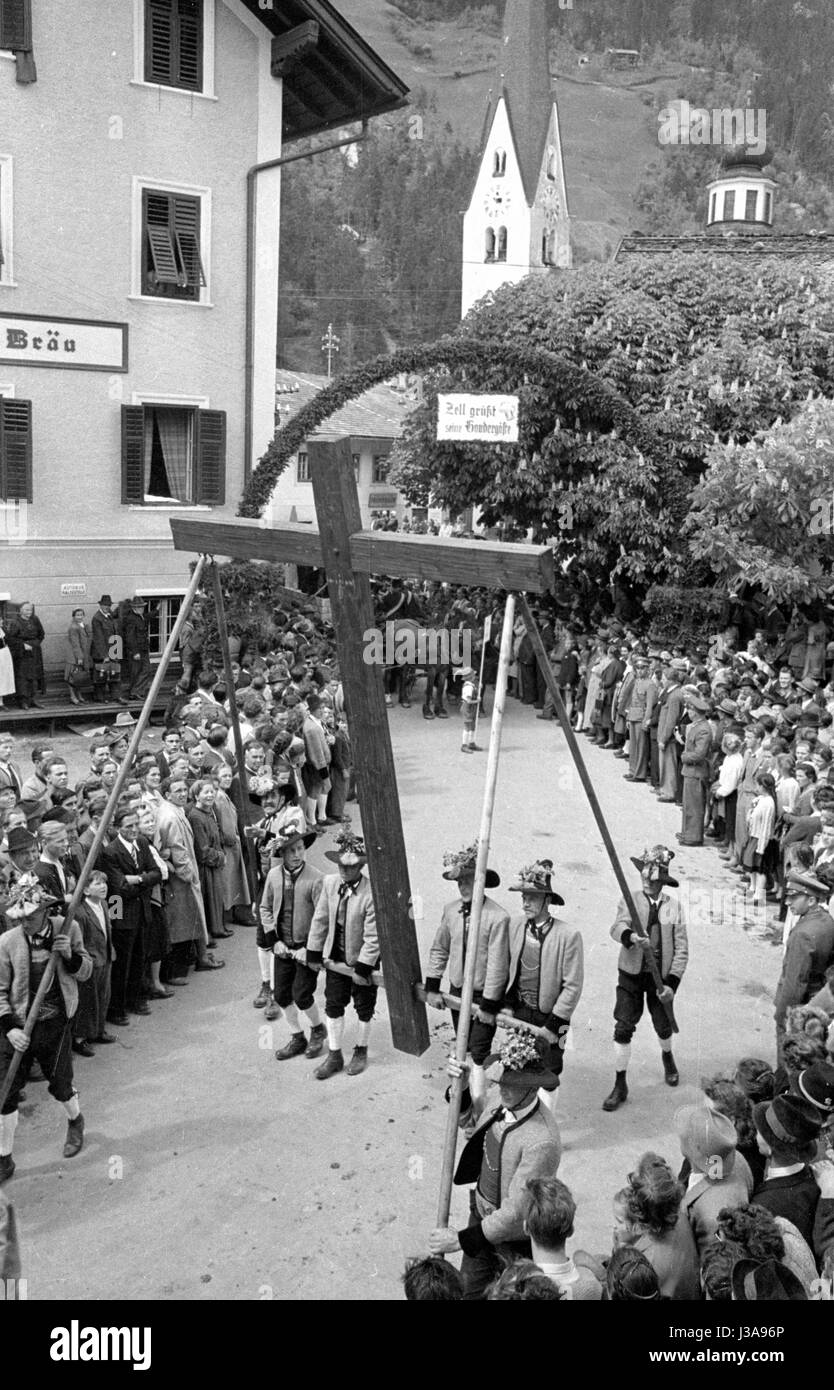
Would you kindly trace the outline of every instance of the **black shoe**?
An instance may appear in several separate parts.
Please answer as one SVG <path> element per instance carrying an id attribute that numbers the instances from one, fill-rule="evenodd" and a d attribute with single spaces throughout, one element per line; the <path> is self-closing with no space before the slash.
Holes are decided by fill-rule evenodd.
<path id="1" fill-rule="evenodd" d="M 323 1050 L 326 1039 L 326 1029 L 324 1025 L 320 1024 L 312 1028 L 308 1045 L 306 1049 L 305 1056 L 311 1059 L 320 1056 Z"/>
<path id="2" fill-rule="evenodd" d="M 671 1052 L 664 1051 L 662 1055 L 664 1071 L 664 1078 L 667 1085 L 671 1087 L 676 1087 L 679 1082 L 679 1075 Z"/>
<path id="3" fill-rule="evenodd" d="M 368 1052 L 367 1047 L 358 1046 L 354 1048 L 352 1059 L 347 1068 L 347 1075 L 352 1076 L 361 1074 L 367 1068 Z"/>
<path id="4" fill-rule="evenodd" d="M 133 1006 L 128 1008 L 128 1012 L 138 1016 L 149 1016 L 152 1012 L 144 1002 L 140 1001 Z"/>
<path id="5" fill-rule="evenodd" d="M 436 717 L 433 712 L 430 708 L 424 707 L 422 712 L 424 719 L 432 720 Z"/>
<path id="6" fill-rule="evenodd" d="M 4 1183 L 12 1177 L 15 1171 L 15 1164 L 11 1155 L 0 1155 L 0 1184 Z"/>
<path id="7" fill-rule="evenodd" d="M 297 1056 L 305 1055 L 307 1046 L 307 1040 L 304 1032 L 292 1033 L 289 1043 L 275 1053 L 276 1060 L 285 1061 Z"/>
<path id="8" fill-rule="evenodd" d="M 72 1043 L 72 1050 L 73 1052 L 86 1058 L 90 1058 L 95 1056 L 94 1050 L 89 1045 L 87 1041 L 83 1039 L 75 1039 Z"/>
<path id="9" fill-rule="evenodd" d="M 341 1050 L 329 1050 L 326 1058 L 323 1064 L 314 1073 L 315 1078 L 321 1080 L 329 1079 L 330 1077 L 343 1070 L 344 1066 L 344 1058 Z"/>
<path id="10" fill-rule="evenodd" d="M 104 1032 L 93 1039 L 95 1044 L 111 1044 L 116 1042 L 117 1038 L 112 1034 Z"/>
<path id="11" fill-rule="evenodd" d="M 63 1157 L 68 1158 L 76 1156 L 80 1151 L 83 1145 L 84 1131 L 84 1118 L 80 1114 L 77 1118 L 68 1122 L 67 1136 L 63 1151 Z"/>
<path id="12" fill-rule="evenodd" d="M 450 717 L 448 711 L 442 706 L 438 706 L 440 707 L 435 707 L 434 715 L 438 718 L 445 719 Z"/>
<path id="13" fill-rule="evenodd" d="M 628 1099 L 628 1089 L 626 1081 L 626 1072 L 617 1072 L 613 1089 L 603 1102 L 602 1107 L 604 1111 L 610 1112 L 615 1110 Z"/>
<path id="14" fill-rule="evenodd" d="M 108 1016 L 107 1022 L 114 1026 L 123 1027 L 130 1026 L 130 1021 L 126 1014 Z"/>
<path id="15" fill-rule="evenodd" d="M 259 992 L 252 1002 L 255 1008 L 264 1008 L 269 1002 L 271 994 L 270 986 L 268 982 L 262 982 Z"/>

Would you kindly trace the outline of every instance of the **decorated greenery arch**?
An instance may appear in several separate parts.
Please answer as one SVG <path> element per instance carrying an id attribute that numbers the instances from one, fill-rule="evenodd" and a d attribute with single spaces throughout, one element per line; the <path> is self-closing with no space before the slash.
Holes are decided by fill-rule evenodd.
<path id="1" fill-rule="evenodd" d="M 461 337 L 446 337 L 435 343 L 405 348 L 369 361 L 356 370 L 336 378 L 276 434 L 246 485 L 238 512 L 241 517 L 260 517 L 287 463 L 299 446 L 339 409 L 374 386 L 401 373 L 419 373 L 443 366 L 464 372 L 469 368 L 494 369 L 498 362 L 513 376 L 546 383 L 566 410 L 579 417 L 582 427 L 617 433 L 627 444 L 644 453 L 654 452 L 658 437 L 645 417 L 641 417 L 622 396 L 593 373 L 552 352 L 536 347 L 508 346 L 505 342 Z"/>

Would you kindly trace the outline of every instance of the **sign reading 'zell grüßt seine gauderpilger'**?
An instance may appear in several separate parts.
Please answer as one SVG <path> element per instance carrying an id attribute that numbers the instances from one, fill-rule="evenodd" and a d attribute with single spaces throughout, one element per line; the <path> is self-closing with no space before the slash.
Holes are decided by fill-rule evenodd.
<path id="1" fill-rule="evenodd" d="M 440 395 L 438 397 L 437 441 L 489 441 L 499 443 L 517 442 L 519 438 L 519 398 L 513 395 L 459 394 Z"/>
<path id="2" fill-rule="evenodd" d="M 128 337 L 127 324 L 31 315 L 17 315 L 2 313 L 0 317 L 0 362 L 21 365 L 83 370 L 101 370 L 111 372 L 126 372 L 128 368 Z"/>

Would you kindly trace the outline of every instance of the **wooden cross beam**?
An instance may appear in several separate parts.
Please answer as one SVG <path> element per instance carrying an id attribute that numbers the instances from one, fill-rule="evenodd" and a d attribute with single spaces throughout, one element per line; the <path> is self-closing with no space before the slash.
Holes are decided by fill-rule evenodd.
<path id="1" fill-rule="evenodd" d="M 175 549 L 198 553 L 324 567 L 357 772 L 358 795 L 373 893 L 394 1047 L 419 1057 L 430 1044 L 425 1008 L 413 991 L 422 978 L 419 955 L 381 667 L 365 662 L 366 635 L 375 625 L 369 578 L 372 573 L 539 593 L 552 590 L 554 574 L 553 553 L 545 546 L 494 543 L 363 531 L 350 442 L 312 441 L 308 450 L 316 513 L 321 530 L 292 523 L 269 529 L 247 521 L 215 522 L 186 518 L 171 518 Z"/>

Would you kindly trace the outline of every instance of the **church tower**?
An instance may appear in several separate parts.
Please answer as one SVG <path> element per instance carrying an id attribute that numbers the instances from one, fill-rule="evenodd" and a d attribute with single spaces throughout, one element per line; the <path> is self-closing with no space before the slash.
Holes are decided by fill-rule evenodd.
<path id="1" fill-rule="evenodd" d="M 548 27 L 544 0 L 507 0 L 496 90 L 490 96 L 484 126 L 479 169 L 463 226 L 462 316 L 484 295 L 506 283 L 514 283 L 535 272 L 546 273 L 552 266 L 569 267 L 571 263 L 570 228 L 558 112 L 549 69 Z"/>

